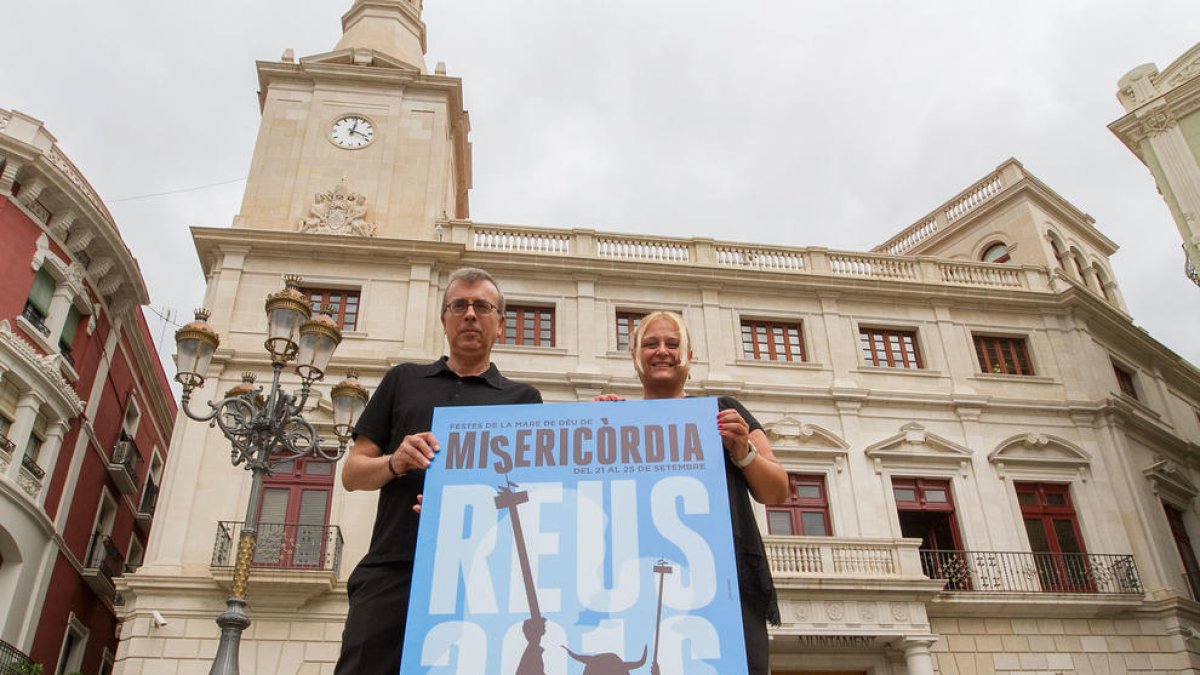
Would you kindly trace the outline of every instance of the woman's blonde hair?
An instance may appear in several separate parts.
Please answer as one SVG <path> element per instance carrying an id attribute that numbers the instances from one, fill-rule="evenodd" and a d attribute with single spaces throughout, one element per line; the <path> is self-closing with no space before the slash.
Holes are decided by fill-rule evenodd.
<path id="1" fill-rule="evenodd" d="M 678 332 L 680 336 L 679 350 L 681 355 L 680 365 L 685 367 L 689 365 L 691 356 L 690 335 L 687 327 L 683 319 L 679 314 L 668 311 L 654 311 L 641 318 L 630 339 L 629 348 L 637 373 L 642 374 L 642 366 L 638 354 L 643 336 L 650 325 L 656 321 L 663 320 L 670 322 Z"/>

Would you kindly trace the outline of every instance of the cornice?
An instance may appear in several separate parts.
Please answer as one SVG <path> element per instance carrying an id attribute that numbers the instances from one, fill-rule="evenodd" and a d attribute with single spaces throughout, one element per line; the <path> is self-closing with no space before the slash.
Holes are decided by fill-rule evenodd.
<path id="1" fill-rule="evenodd" d="M 148 304 L 149 296 L 135 258 L 123 240 L 114 219 L 95 190 L 57 145 L 55 140 L 39 121 L 27 116 L 0 110 L 0 114 L 10 120 L 18 116 L 23 123 L 20 129 L 11 121 L 0 132 L 0 157 L 15 157 L 20 164 L 19 174 L 24 181 L 31 183 L 39 179 L 46 185 L 40 192 L 54 209 L 55 217 L 47 229 L 56 227 L 67 228 L 85 244 L 93 258 L 111 256 L 116 262 L 101 278 L 92 278 L 93 289 L 119 279 L 115 287 L 124 289 L 107 295 L 125 295 L 131 293 L 138 304 Z M 22 207 L 19 197 L 11 200 Z"/>
<path id="2" fill-rule="evenodd" d="M 276 84 L 299 85 L 307 89 L 329 81 L 360 86 L 367 85 L 391 90 L 408 89 L 448 95 L 454 118 L 465 114 L 463 108 L 462 79 L 452 76 L 423 74 L 418 71 L 345 63 L 313 62 L 303 60 L 299 63 L 269 61 L 259 61 L 255 63 L 258 70 L 260 106 L 265 103 L 267 90 Z"/>

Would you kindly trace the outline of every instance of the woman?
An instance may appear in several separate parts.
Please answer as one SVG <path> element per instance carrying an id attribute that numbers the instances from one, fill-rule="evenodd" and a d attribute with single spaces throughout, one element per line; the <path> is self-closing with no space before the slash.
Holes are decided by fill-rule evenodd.
<path id="1" fill-rule="evenodd" d="M 726 453 L 725 467 L 740 591 L 749 675 L 767 675 L 769 646 L 766 621 L 778 626 L 780 620 L 775 591 L 761 538 L 749 499 L 750 494 L 759 502 L 769 504 L 781 503 L 788 498 L 789 484 L 786 472 L 774 457 L 771 446 L 758 421 L 734 397 L 719 397 L 717 424 Z M 660 310 L 643 317 L 630 339 L 630 350 L 646 399 L 682 398 L 692 359 L 689 335 L 681 316 Z M 623 400 L 618 395 L 605 394 L 595 400 Z"/>

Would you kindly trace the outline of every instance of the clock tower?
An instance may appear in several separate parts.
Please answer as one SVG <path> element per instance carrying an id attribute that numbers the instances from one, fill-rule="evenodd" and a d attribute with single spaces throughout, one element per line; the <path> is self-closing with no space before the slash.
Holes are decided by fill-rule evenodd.
<path id="1" fill-rule="evenodd" d="M 427 240 L 434 237 L 434 220 L 449 218 L 467 219 L 471 167 L 468 114 L 463 108 L 461 81 L 439 71 L 429 75 L 425 66 L 425 26 L 421 19 L 422 0 L 358 0 L 342 18 L 343 35 L 333 51 L 297 59 L 288 51 L 279 62 L 258 62 L 262 119 L 240 213 L 233 220 L 237 228 Z"/>

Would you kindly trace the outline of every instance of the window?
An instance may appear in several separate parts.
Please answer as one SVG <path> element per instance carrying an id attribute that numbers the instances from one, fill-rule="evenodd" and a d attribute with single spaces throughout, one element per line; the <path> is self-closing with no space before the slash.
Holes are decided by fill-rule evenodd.
<path id="1" fill-rule="evenodd" d="M 768 533 L 774 535 L 830 536 L 831 532 L 828 501 L 825 488 L 824 477 L 820 475 L 789 474 L 790 490 L 788 499 L 783 505 L 767 507 Z"/>
<path id="2" fill-rule="evenodd" d="M 1009 249 L 1006 244 L 999 242 L 995 242 L 987 247 L 981 257 L 982 261 L 993 263 L 1005 263 L 1010 261 Z"/>
<path id="3" fill-rule="evenodd" d="M 1088 564 L 1075 512 L 1070 497 L 1069 484 L 1023 483 L 1017 482 L 1014 487 L 1042 588 L 1048 592 L 1089 590 L 1092 586 L 1089 576 Z"/>
<path id="4" fill-rule="evenodd" d="M 326 462 L 308 461 L 301 459 L 276 465 L 271 475 L 264 480 L 262 500 L 259 515 L 259 538 L 254 557 L 254 565 L 287 568 L 322 568 L 325 554 L 326 533 L 334 474 L 334 464 Z"/>
<path id="5" fill-rule="evenodd" d="M 506 307 L 504 332 L 498 338 L 499 344 L 551 347 L 555 346 L 554 321 L 555 310 L 551 307 L 543 307 L 509 305 Z"/>
<path id="6" fill-rule="evenodd" d="M 1066 268 L 1064 260 L 1064 254 L 1061 247 L 1055 238 L 1051 238 L 1050 243 L 1054 257 L 1057 263 L 1058 268 L 1065 270 Z"/>
<path id="7" fill-rule="evenodd" d="M 131 573 L 135 571 L 142 565 L 144 556 L 144 545 L 136 536 L 132 536 L 129 543 L 124 569 L 125 573 Z"/>
<path id="8" fill-rule="evenodd" d="M 1184 576 L 1193 600 L 1200 601 L 1200 565 L 1197 561 L 1195 551 L 1183 521 L 1183 512 L 1171 505 L 1164 502 L 1163 505 L 1169 526 L 1184 568 Z"/>
<path id="9" fill-rule="evenodd" d="M 138 513 L 152 516 L 154 512 L 159 490 L 159 482 L 163 466 L 164 465 L 156 449 L 152 456 L 150 465 L 142 495 L 138 508 Z"/>
<path id="10" fill-rule="evenodd" d="M 45 323 L 50 311 L 50 306 L 57 284 L 56 279 L 44 268 L 40 268 L 36 274 L 27 300 L 23 311 L 22 316 L 40 332 L 45 336 L 50 336 L 50 330 Z"/>
<path id="11" fill-rule="evenodd" d="M 72 612 L 69 617 L 60 655 L 55 671 L 55 675 L 62 675 L 80 670 L 82 663 L 89 633 L 88 629 Z"/>
<path id="12" fill-rule="evenodd" d="M 1116 378 L 1118 386 L 1120 392 L 1138 401 L 1139 397 L 1133 373 L 1129 370 L 1113 361 L 1113 368 Z"/>
<path id="13" fill-rule="evenodd" d="M 631 337 L 636 329 L 641 320 L 647 314 L 643 312 L 616 312 L 616 343 L 618 351 L 628 351 Z"/>
<path id="14" fill-rule="evenodd" d="M 1034 371 L 1030 361 L 1025 338 L 1016 338 L 974 335 L 973 339 L 982 373 L 1018 375 L 1033 375 Z"/>
<path id="15" fill-rule="evenodd" d="M 902 537 L 921 539 L 920 552 L 923 570 L 932 579 L 947 579 L 947 590 L 969 590 L 972 583 L 970 577 L 959 573 L 963 568 L 965 559 L 957 525 L 953 497 L 949 480 L 941 479 L 893 477 L 891 481 Z"/>
<path id="16" fill-rule="evenodd" d="M 45 416 L 40 413 L 35 416 L 33 428 L 26 443 L 22 459 L 22 466 L 40 480 L 44 477 L 44 469 L 40 466 L 39 461 L 41 452 L 47 432 L 47 422 Z"/>
<path id="17" fill-rule="evenodd" d="M 69 307 L 68 311 L 59 340 L 59 348 L 60 352 L 67 361 L 73 365 L 74 361 L 72 356 L 72 352 L 74 341 L 76 335 L 81 314 L 73 305 Z"/>
<path id="18" fill-rule="evenodd" d="M 305 288 L 300 291 L 309 298 L 312 312 L 316 314 L 322 307 L 327 305 L 333 307 L 332 315 L 341 330 L 348 332 L 356 330 L 359 307 L 360 295 L 359 290 Z"/>
<path id="19" fill-rule="evenodd" d="M 140 409 L 135 398 L 130 396 L 128 400 L 127 406 L 122 425 L 122 431 L 124 439 L 131 440 L 135 439 L 140 423 Z"/>
<path id="20" fill-rule="evenodd" d="M 860 340 L 864 361 L 867 365 L 883 367 L 921 369 L 923 366 L 916 340 L 916 332 L 909 330 L 890 330 L 871 328 L 860 328 Z"/>
<path id="21" fill-rule="evenodd" d="M 806 360 L 800 323 L 791 323 L 745 320 L 741 321 L 741 328 L 744 359 L 801 362 Z"/>

